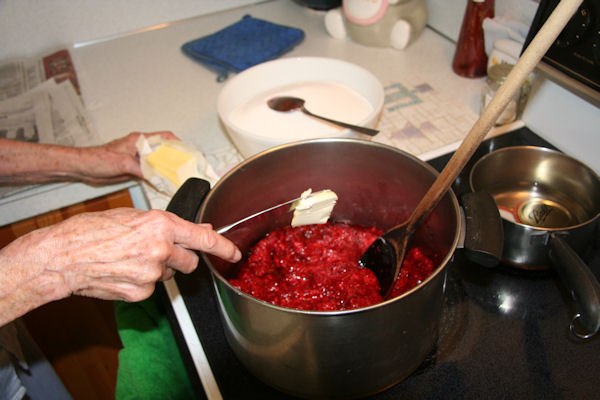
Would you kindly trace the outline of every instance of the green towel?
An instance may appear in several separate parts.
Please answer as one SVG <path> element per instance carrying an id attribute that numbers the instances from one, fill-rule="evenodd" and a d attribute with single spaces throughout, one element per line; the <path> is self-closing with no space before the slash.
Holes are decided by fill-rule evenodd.
<path id="1" fill-rule="evenodd" d="M 194 392 L 181 357 L 174 336 L 156 292 L 151 298 L 137 303 L 115 302 L 115 314 L 119 333 L 123 346 L 118 357 L 119 361 L 116 390 L 116 399 L 159 399 L 163 400 L 194 399 Z"/>

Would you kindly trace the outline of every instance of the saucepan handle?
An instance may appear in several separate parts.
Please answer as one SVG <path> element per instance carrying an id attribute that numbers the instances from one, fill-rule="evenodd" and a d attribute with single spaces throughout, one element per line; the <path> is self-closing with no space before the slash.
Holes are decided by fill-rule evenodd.
<path id="1" fill-rule="evenodd" d="M 554 233 L 550 235 L 549 247 L 549 257 L 562 282 L 569 292 L 574 302 L 574 308 L 575 314 L 570 326 L 571 332 L 576 336 L 582 339 L 588 339 L 595 335 L 600 329 L 600 285 L 594 275 L 589 268 L 563 238 Z"/>
<path id="2" fill-rule="evenodd" d="M 194 222 L 196 222 L 197 213 L 204 199 L 210 190 L 210 183 L 205 180 L 197 178 L 189 178 L 177 191 L 169 203 L 166 209 L 184 219 Z"/>
<path id="3" fill-rule="evenodd" d="M 503 245 L 503 227 L 501 218 L 496 204 L 492 196 L 488 193 L 484 191 L 477 191 L 464 194 L 461 198 L 465 219 L 465 231 L 464 246 L 465 256 L 470 260 L 480 265 L 487 267 L 494 267 L 499 264 L 502 255 Z"/>

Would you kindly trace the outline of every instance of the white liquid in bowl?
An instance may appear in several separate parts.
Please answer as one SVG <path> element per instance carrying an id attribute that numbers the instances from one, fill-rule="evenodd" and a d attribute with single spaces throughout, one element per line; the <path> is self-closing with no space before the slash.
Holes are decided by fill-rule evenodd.
<path id="1" fill-rule="evenodd" d="M 280 112 L 268 108 L 267 102 L 270 98 L 278 96 L 291 96 L 303 98 L 305 102 L 305 108 L 315 114 L 353 124 L 360 124 L 373 110 L 372 105 L 360 94 L 347 86 L 334 82 L 305 82 L 297 84 L 284 86 L 260 93 L 231 111 L 230 116 L 231 124 L 238 129 L 264 138 L 298 140 L 327 136 L 338 133 L 345 129 L 311 117 L 299 111 Z"/>

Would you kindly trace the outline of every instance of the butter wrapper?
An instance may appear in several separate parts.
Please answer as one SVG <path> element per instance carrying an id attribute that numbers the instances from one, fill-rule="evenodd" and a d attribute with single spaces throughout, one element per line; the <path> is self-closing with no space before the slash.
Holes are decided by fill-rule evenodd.
<path id="1" fill-rule="evenodd" d="M 191 144 L 176 140 L 167 140 L 157 135 L 148 138 L 142 135 L 138 139 L 136 145 L 140 159 L 141 168 L 144 179 L 157 191 L 168 196 L 173 196 L 181 184 L 187 179 L 192 177 L 204 179 L 208 181 L 213 186 L 219 178 L 204 156 L 200 148 Z M 154 167 L 148 162 L 148 156 L 157 150 L 160 146 L 166 146 L 192 157 L 196 160 L 196 169 L 192 171 L 188 169 L 185 176 L 178 182 L 174 182 Z"/>

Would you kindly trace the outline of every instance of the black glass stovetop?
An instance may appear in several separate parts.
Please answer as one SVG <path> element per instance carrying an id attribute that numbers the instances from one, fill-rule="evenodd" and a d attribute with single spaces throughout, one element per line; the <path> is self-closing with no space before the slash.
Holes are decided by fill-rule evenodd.
<path id="1" fill-rule="evenodd" d="M 554 271 L 527 271 L 501 264 L 494 268 L 486 268 L 469 262 L 458 248 L 448 269 L 445 299 L 437 344 L 423 363 L 412 375 L 391 388 L 367 399 L 455 399 L 459 398 L 514 399 L 518 398 L 569 399 L 600 398 L 600 339 L 596 337 L 584 342 L 570 335 L 569 326 L 573 313 L 570 298 Z M 228 346 L 222 328 L 207 267 L 201 265 L 190 275 L 177 275 L 176 280 L 224 399 L 286 399 L 291 397 L 267 386 L 253 377 L 237 359 Z M 485 141 L 474 156 L 473 160 L 494 149 L 515 145 L 552 146 L 525 127 Z M 165 301 L 168 315 L 198 398 L 207 398 L 169 303 Z M 588 250 L 582 257 L 596 276 L 600 279 L 600 241 L 596 233 Z M 471 166 L 471 161 L 453 186 L 457 197 L 469 190 L 466 177 Z M 451 155 L 444 155 L 429 162 L 440 171 Z"/>

